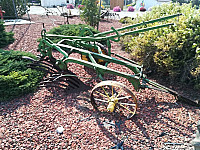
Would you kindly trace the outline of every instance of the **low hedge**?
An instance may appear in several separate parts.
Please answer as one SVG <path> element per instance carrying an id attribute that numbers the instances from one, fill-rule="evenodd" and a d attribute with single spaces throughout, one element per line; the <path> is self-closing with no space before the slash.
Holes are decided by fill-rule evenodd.
<path id="1" fill-rule="evenodd" d="M 193 8 L 191 4 L 187 4 L 181 5 L 173 3 L 168 4 L 164 4 L 160 6 L 153 7 L 152 11 L 148 12 L 142 16 L 136 18 L 132 20 L 126 20 L 131 24 L 135 24 L 144 21 L 146 21 L 162 17 L 179 13 L 182 13 L 183 15 L 179 17 L 165 21 L 152 24 L 148 24 L 146 27 L 154 26 L 166 23 L 176 23 L 173 26 L 149 31 L 132 36 L 127 36 L 122 38 L 122 42 L 126 50 L 130 51 L 133 57 L 143 64 L 146 69 L 153 74 L 164 76 L 167 80 L 172 82 L 176 81 L 188 84 L 193 85 L 198 89 L 200 89 L 200 62 L 197 56 L 197 52 L 200 46 L 200 10 Z"/>
<path id="2" fill-rule="evenodd" d="M 33 54 L 19 51 L 10 51 L 0 50 L 0 91 L 1 95 L 0 97 L 0 101 L 4 101 L 12 99 L 16 97 L 18 97 L 35 91 L 39 83 L 43 77 L 43 73 L 39 71 L 33 69 L 27 68 L 27 64 L 32 62 L 28 60 L 22 59 L 22 56 L 28 56 L 36 59 L 36 58 Z"/>
<path id="3" fill-rule="evenodd" d="M 99 31 L 88 25 L 82 24 L 63 24 L 65 25 L 61 25 L 57 27 L 55 27 L 48 32 L 46 33 L 51 34 L 61 35 L 72 36 L 79 36 L 81 32 L 84 28 L 89 28 L 92 32 L 94 34 L 99 33 Z M 63 38 L 49 38 L 55 43 L 62 39 Z M 84 36 L 89 36 L 91 35 L 89 31 L 85 31 L 84 34 Z"/>
<path id="4" fill-rule="evenodd" d="M 57 27 L 52 28 L 49 32 L 46 33 L 51 34 L 59 35 L 72 36 L 80 36 L 81 31 L 85 28 L 91 29 L 89 30 L 91 31 L 93 35 L 94 34 L 100 33 L 99 31 L 92 27 L 88 25 L 82 24 L 64 24 L 66 25 L 61 25 Z M 48 37 L 48 38 L 53 41 L 52 42 L 56 43 L 63 39 L 63 38 L 52 37 Z M 84 36 L 92 36 L 90 32 L 87 30 L 86 30 L 83 35 Z M 106 41 L 101 41 L 100 43 L 104 45 L 108 44 L 107 43 Z M 40 39 L 42 38 L 38 39 L 38 41 L 42 40 Z"/>

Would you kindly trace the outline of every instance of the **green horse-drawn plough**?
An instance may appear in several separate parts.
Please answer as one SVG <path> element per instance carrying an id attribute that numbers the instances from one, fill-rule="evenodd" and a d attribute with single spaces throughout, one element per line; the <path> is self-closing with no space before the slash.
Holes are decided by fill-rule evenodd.
<path id="1" fill-rule="evenodd" d="M 181 15 L 182 14 L 178 14 L 169 16 L 132 25 L 117 29 L 112 27 L 110 31 L 94 34 L 87 28 L 83 29 L 80 36 L 70 36 L 58 35 L 46 34 L 46 30 L 44 28 L 41 33 L 42 39 L 38 47 L 38 51 L 39 51 L 41 55 L 39 61 L 35 61 L 30 66 L 44 71 L 50 74 L 47 80 L 41 81 L 44 83 L 52 83 L 56 81 L 62 81 L 66 82 L 68 88 L 76 88 L 79 86 L 79 82 L 77 80 L 77 75 L 68 70 L 68 63 L 74 63 L 82 65 L 93 69 L 96 71 L 98 78 L 103 81 L 99 83 L 91 90 L 91 102 L 94 108 L 100 111 L 110 111 L 108 112 L 118 111 L 122 113 L 125 117 L 131 118 L 135 114 L 137 107 L 137 101 L 134 95 L 129 88 L 121 83 L 111 80 L 105 81 L 104 74 L 111 74 L 125 78 L 133 85 L 136 91 L 146 88 L 151 88 L 172 94 L 177 97 L 181 97 L 177 92 L 150 80 L 143 74 L 143 67 L 139 65 L 135 62 L 131 60 L 118 55 L 111 52 L 111 41 L 119 42 L 121 36 L 130 35 L 155 29 L 171 26 L 173 25 L 173 23 L 165 24 L 157 26 L 151 27 L 146 27 L 141 29 L 137 29 L 138 26 L 146 25 L 148 24 L 173 18 Z M 114 69 L 108 67 L 108 63 L 113 63 L 124 66 L 131 70 L 133 72 L 130 74 L 125 72 L 121 72 Z M 82 59 L 78 59 L 70 56 L 75 53 L 80 55 Z M 53 43 L 49 38 L 60 38 L 59 42 Z M 53 53 L 59 53 L 62 58 L 57 58 Z M 90 36 L 83 36 L 86 31 L 90 32 Z M 63 87 L 64 85 L 61 83 Z"/>

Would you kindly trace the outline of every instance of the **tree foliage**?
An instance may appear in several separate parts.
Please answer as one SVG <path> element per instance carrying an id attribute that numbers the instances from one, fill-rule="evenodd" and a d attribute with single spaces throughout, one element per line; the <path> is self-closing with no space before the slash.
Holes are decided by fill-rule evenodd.
<path id="1" fill-rule="evenodd" d="M 78 5 L 80 5 L 82 2 L 82 0 L 75 0 L 75 4 Z"/>
<path id="2" fill-rule="evenodd" d="M 193 7 L 194 6 L 196 5 L 198 8 L 200 4 L 199 0 L 186 0 L 188 1 L 184 0 L 172 0 L 173 2 L 177 2 L 181 4 L 182 5 L 184 3 L 192 3 Z"/>
<path id="3" fill-rule="evenodd" d="M 0 19 L 0 48 L 2 48 L 13 42 L 14 40 L 13 36 L 14 34 L 10 32 L 6 32 L 5 29 L 5 28 L 2 21 Z"/>
<path id="4" fill-rule="evenodd" d="M 83 0 L 82 3 L 84 6 L 83 11 L 81 15 L 81 18 L 89 25 L 93 27 L 96 27 L 98 24 L 100 19 L 99 12 L 99 7 L 98 9 L 96 0 Z"/>
<path id="5" fill-rule="evenodd" d="M 0 4 L 2 7 L 2 8 L 5 12 L 4 16 L 7 18 L 12 18 L 21 17 L 25 14 L 26 14 L 27 7 L 26 5 L 26 1 L 24 0 L 1 0 L 0 3 Z"/>

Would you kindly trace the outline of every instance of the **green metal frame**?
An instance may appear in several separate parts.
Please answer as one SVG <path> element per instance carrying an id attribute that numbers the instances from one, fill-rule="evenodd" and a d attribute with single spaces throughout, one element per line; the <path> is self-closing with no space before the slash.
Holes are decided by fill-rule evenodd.
<path id="1" fill-rule="evenodd" d="M 94 34 L 87 28 L 82 31 L 80 36 L 70 36 L 58 35 L 46 34 L 46 30 L 44 28 L 41 33 L 42 39 L 38 47 L 38 51 L 41 53 L 42 57 L 49 57 L 49 59 L 53 61 L 54 64 L 62 70 L 67 70 L 67 64 L 70 62 L 75 63 L 89 67 L 95 69 L 100 79 L 103 80 L 103 76 L 105 73 L 112 74 L 126 78 L 134 87 L 137 92 L 141 88 L 156 88 L 166 92 L 177 93 L 163 86 L 149 80 L 143 75 L 142 70 L 142 66 L 138 65 L 137 63 L 133 61 L 118 55 L 111 52 L 111 41 L 118 42 L 121 36 L 130 35 L 155 29 L 166 27 L 174 24 L 172 23 L 157 26 L 140 29 L 135 30 L 126 32 L 120 34 L 119 32 L 129 29 L 132 29 L 139 26 L 157 22 L 176 17 L 182 14 L 173 15 L 161 18 L 140 23 L 121 28 L 117 29 L 111 28 L 112 30 L 110 31 Z M 107 67 L 110 62 L 125 66 L 131 70 L 134 74 L 129 74 L 125 72 L 120 72 L 113 69 Z M 104 55 L 101 50 L 101 48 L 95 43 L 105 41 L 107 42 L 108 55 Z M 78 53 L 87 56 L 89 59 L 89 61 L 74 58 L 69 55 L 73 53 Z M 58 51 L 63 55 L 63 59 L 57 59 L 52 56 L 53 51 Z M 63 38 L 58 43 L 54 43 L 47 37 Z M 107 63 L 105 65 L 101 65 L 96 62 L 97 58 L 103 60 Z M 83 34 L 87 30 L 92 35 L 83 37 Z M 98 49 L 98 53 L 93 52 L 89 50 L 87 50 L 93 48 Z M 116 33 L 114 35 L 105 36 L 112 33 Z M 117 57 L 121 58 L 122 60 L 115 58 Z M 111 57 L 111 55 L 116 56 L 116 57 Z M 140 83 L 141 79 L 143 84 Z M 147 82 L 150 86 L 147 86 Z"/>

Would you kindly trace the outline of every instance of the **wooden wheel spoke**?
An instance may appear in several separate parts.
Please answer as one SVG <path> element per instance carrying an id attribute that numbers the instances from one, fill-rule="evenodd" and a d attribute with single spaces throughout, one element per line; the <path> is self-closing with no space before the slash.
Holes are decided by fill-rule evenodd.
<path id="1" fill-rule="evenodd" d="M 110 98 L 108 94 L 102 85 L 101 87 L 104 91 L 108 98 L 109 100 Z"/>
<path id="2" fill-rule="evenodd" d="M 129 112 L 134 114 L 135 113 L 123 105 L 122 104 L 118 104 L 124 108 L 129 111 Z"/>
<path id="3" fill-rule="evenodd" d="M 118 102 L 118 104 L 122 105 L 126 105 L 135 107 L 137 105 L 135 104 L 123 103 Z"/>
<path id="4" fill-rule="evenodd" d="M 94 100 L 106 103 L 108 103 L 108 101 L 96 98 L 94 98 Z"/>
<path id="5" fill-rule="evenodd" d="M 91 101 L 94 108 L 102 112 L 104 112 L 108 111 L 113 112 L 110 108 L 112 104 L 111 102 L 113 102 L 112 110 L 116 109 L 128 118 L 129 118 L 133 117 L 136 111 L 137 107 L 137 101 L 130 89 L 121 83 L 114 81 L 102 81 L 93 88 L 91 94 Z"/>
<path id="6" fill-rule="evenodd" d="M 119 100 L 131 98 L 133 96 L 124 96 L 126 97 L 122 97 L 116 98 Z"/>
<path id="7" fill-rule="evenodd" d="M 112 84 L 112 97 L 114 95 L 113 86 Z"/>
<path id="8" fill-rule="evenodd" d="M 107 98 L 107 96 L 103 94 L 98 91 L 94 91 L 97 93 L 101 95 L 106 98 Z"/>
<path id="9" fill-rule="evenodd" d="M 121 89 L 116 97 L 117 99 L 123 91 L 122 89 Z"/>

